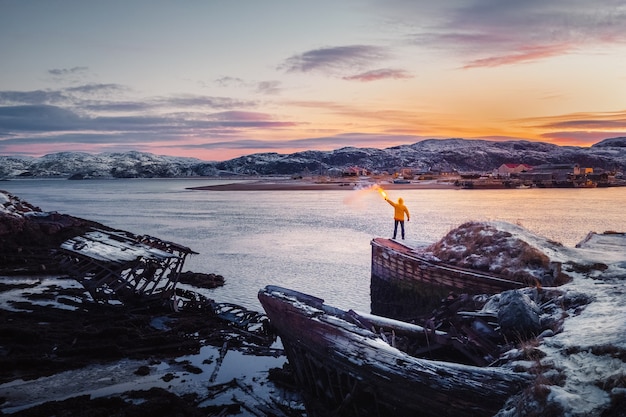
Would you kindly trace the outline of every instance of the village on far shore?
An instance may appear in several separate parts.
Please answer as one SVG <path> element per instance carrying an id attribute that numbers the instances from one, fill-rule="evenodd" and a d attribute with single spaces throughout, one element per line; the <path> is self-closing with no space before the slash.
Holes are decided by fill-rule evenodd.
<path id="1" fill-rule="evenodd" d="M 522 163 L 505 163 L 490 172 L 465 172 L 436 170 L 426 171 L 416 171 L 411 168 L 400 168 L 393 172 L 373 173 L 359 167 L 352 167 L 342 170 L 341 178 L 367 177 L 379 181 L 387 181 L 394 184 L 417 184 L 421 182 L 428 181 L 452 185 L 456 187 L 467 189 L 531 188 L 586 188 L 626 186 L 626 182 L 621 171 L 610 171 L 600 168 L 583 167 L 579 164 L 545 164 L 534 166 Z"/>
<path id="2" fill-rule="evenodd" d="M 299 174 L 289 176 L 249 177 L 237 177 L 240 181 L 224 184 L 196 186 L 188 189 L 214 191 L 331 190 L 338 186 L 346 190 L 359 189 L 374 186 L 378 186 L 388 189 L 523 189 L 536 188 L 586 188 L 626 186 L 626 182 L 621 171 L 608 171 L 601 168 L 592 168 L 582 167 L 578 164 L 548 164 L 533 166 L 520 163 L 506 163 L 490 172 L 465 172 L 440 170 L 418 171 L 413 168 L 399 168 L 388 171 L 371 171 L 365 168 L 353 166 L 342 169 L 334 169 L 323 172 L 313 172 L 306 170 Z"/>

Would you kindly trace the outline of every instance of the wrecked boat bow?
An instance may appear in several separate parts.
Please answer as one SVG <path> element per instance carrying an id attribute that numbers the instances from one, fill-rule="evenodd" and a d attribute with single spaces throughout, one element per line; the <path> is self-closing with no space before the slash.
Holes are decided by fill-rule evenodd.
<path id="1" fill-rule="evenodd" d="M 399 416 L 478 416 L 495 414 L 509 397 L 531 383 L 532 376 L 524 372 L 516 372 L 503 367 L 483 367 L 425 359 L 411 355 L 399 349 L 397 339 L 404 335 L 425 345 L 446 339 L 446 333 L 391 319 L 340 309 L 324 304 L 324 300 L 295 291 L 275 286 L 267 286 L 259 292 L 258 297 L 270 319 L 270 323 L 281 339 L 298 383 L 304 389 L 307 399 L 307 409 L 311 415 L 372 416 L 394 415 Z"/>

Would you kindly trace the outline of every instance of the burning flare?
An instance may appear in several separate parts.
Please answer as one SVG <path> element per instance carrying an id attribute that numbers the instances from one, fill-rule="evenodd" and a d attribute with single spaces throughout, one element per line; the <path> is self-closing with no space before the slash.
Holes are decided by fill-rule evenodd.
<path id="1" fill-rule="evenodd" d="M 374 187 L 384 199 L 387 199 L 387 194 L 384 190 L 383 188 L 378 185 L 375 185 Z"/>

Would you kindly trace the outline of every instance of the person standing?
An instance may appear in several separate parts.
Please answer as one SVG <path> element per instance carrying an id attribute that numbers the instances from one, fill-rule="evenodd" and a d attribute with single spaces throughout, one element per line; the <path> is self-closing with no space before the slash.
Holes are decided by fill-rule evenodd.
<path id="1" fill-rule="evenodd" d="M 401 228 L 401 235 L 402 239 L 405 239 L 405 225 L 404 227 L 405 216 L 406 214 L 406 220 L 410 222 L 410 214 L 408 208 L 404 204 L 403 198 L 398 198 L 397 204 L 385 197 L 385 201 L 394 207 L 394 230 L 393 239 L 396 239 L 398 226 L 399 224 Z"/>

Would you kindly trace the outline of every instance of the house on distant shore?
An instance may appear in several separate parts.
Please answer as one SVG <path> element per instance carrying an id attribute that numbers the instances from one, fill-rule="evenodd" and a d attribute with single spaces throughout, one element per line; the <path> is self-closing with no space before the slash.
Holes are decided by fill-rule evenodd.
<path id="1" fill-rule="evenodd" d="M 402 168 L 400 169 L 394 173 L 394 177 L 397 178 L 401 178 L 409 180 L 414 178 L 413 168 Z"/>
<path id="2" fill-rule="evenodd" d="M 545 179 L 549 177 L 551 179 L 558 182 L 564 182 L 569 180 L 573 176 L 579 176 L 582 172 L 586 173 L 590 171 L 584 168 L 581 170 L 580 164 L 543 164 L 535 167 L 533 171 L 533 177 Z"/>
<path id="3" fill-rule="evenodd" d="M 353 177 L 364 176 L 369 175 L 368 171 L 364 168 L 354 166 L 346 168 L 342 172 L 342 176 L 345 177 Z"/>
<path id="4" fill-rule="evenodd" d="M 524 172 L 528 172 L 533 170 L 533 167 L 527 164 L 519 163 L 505 163 L 495 170 L 494 174 L 497 176 L 504 177 L 510 176 L 512 174 L 518 174 Z"/>
<path id="5" fill-rule="evenodd" d="M 520 174 L 520 178 L 525 181 L 532 181 L 534 185 L 553 186 L 579 186 L 587 183 L 589 178 L 594 172 L 593 168 L 582 167 L 578 164 L 546 164 L 535 166 L 532 171 Z"/>

